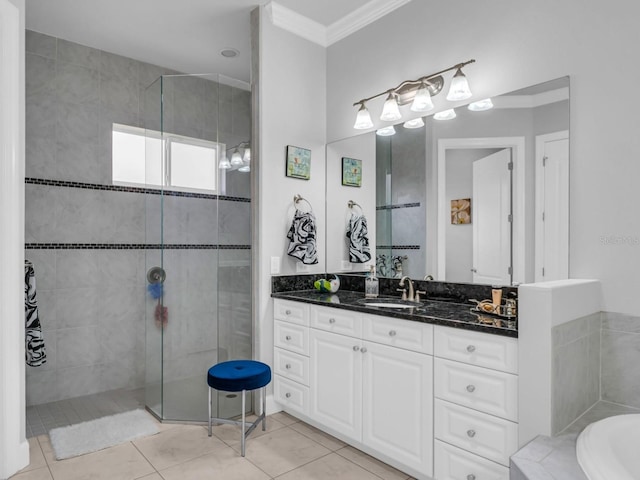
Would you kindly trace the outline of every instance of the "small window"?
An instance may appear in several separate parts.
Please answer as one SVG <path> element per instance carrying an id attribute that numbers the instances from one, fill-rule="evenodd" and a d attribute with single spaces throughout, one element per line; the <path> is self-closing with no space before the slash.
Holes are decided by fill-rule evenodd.
<path id="1" fill-rule="evenodd" d="M 218 179 L 218 152 L 224 152 L 224 145 L 204 140 L 175 135 L 162 135 L 158 132 L 113 123 L 112 150 L 112 179 L 114 184 L 119 184 L 152 187 L 163 187 L 169 190 L 218 192 L 218 181 L 224 182 L 224 178 Z"/>

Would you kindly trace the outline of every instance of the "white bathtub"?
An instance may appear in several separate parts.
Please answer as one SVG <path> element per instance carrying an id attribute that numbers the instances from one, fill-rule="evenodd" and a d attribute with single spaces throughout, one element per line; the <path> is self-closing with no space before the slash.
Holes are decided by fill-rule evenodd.
<path id="1" fill-rule="evenodd" d="M 610 417 L 591 424 L 580 434 L 577 440 L 576 449 L 578 461 L 589 480 L 640 480 L 640 414 L 630 414 Z"/>

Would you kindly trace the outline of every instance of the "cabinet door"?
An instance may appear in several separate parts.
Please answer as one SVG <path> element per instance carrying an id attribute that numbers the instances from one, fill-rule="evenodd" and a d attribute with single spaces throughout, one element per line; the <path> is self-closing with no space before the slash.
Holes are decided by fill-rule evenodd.
<path id="1" fill-rule="evenodd" d="M 361 340 L 337 334 L 311 329 L 310 338 L 310 355 L 311 359 L 310 388 L 311 397 L 310 406 L 310 415 L 313 419 L 327 427 L 358 441 L 361 440 L 362 367 Z"/>
<path id="2" fill-rule="evenodd" d="M 416 470 L 432 477 L 432 453 L 433 431 L 432 408 L 432 374 L 433 358 L 427 355 L 365 341 L 361 350 L 363 361 L 363 443 L 390 457 Z"/>

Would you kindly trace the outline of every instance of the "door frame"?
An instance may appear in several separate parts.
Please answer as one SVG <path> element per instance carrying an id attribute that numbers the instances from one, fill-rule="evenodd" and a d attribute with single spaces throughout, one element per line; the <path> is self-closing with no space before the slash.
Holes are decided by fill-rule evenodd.
<path id="1" fill-rule="evenodd" d="M 446 261 L 446 223 L 449 218 L 449 214 L 447 210 L 445 190 L 446 182 L 446 151 L 451 149 L 504 148 L 511 148 L 513 164 L 512 199 L 512 212 L 513 216 L 512 231 L 512 284 L 519 284 L 525 281 L 526 244 L 525 223 L 525 209 L 526 205 L 525 190 L 525 136 L 511 137 L 450 138 L 439 139 L 437 146 L 437 177 L 438 181 L 437 204 L 438 229 L 437 234 L 437 265 L 436 280 L 445 281 Z"/>

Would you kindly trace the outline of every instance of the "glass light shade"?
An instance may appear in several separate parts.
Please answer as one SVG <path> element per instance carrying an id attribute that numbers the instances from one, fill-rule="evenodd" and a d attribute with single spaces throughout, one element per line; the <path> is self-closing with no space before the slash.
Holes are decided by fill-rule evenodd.
<path id="1" fill-rule="evenodd" d="M 245 164 L 250 162 L 251 158 L 251 152 L 249 147 L 246 147 L 244 150 L 243 157 L 243 161 Z"/>
<path id="2" fill-rule="evenodd" d="M 418 117 L 418 118 L 410 120 L 407 121 L 403 124 L 404 128 L 413 129 L 422 127 L 425 125 L 424 122 L 421 117 Z"/>
<path id="3" fill-rule="evenodd" d="M 449 120 L 457 117 L 454 109 L 449 109 L 444 111 L 434 114 L 433 118 L 436 120 Z"/>
<path id="4" fill-rule="evenodd" d="M 417 91 L 411 106 L 411 110 L 417 112 L 426 112 L 432 110 L 434 107 L 431 97 L 430 93 L 425 83 L 423 83 Z"/>
<path id="5" fill-rule="evenodd" d="M 386 101 L 385 101 L 380 119 L 384 121 L 396 121 L 401 119 L 401 114 L 394 94 L 390 92 Z"/>
<path id="6" fill-rule="evenodd" d="M 228 169 L 232 168 L 228 158 L 227 157 L 225 152 L 224 154 L 223 152 L 222 157 L 219 162 L 219 169 Z"/>
<path id="7" fill-rule="evenodd" d="M 456 73 L 452 79 L 450 88 L 448 93 L 446 99 L 450 101 L 455 101 L 464 100 L 470 98 L 472 94 L 466 77 L 459 68 Z"/>
<path id="8" fill-rule="evenodd" d="M 250 172 L 250 165 L 244 165 L 237 170 L 240 172 L 245 173 Z"/>
<path id="9" fill-rule="evenodd" d="M 487 98 L 479 101 L 474 102 L 468 105 L 468 109 L 472 111 L 483 111 L 491 109 L 494 107 L 491 98 Z"/>
<path id="10" fill-rule="evenodd" d="M 380 136 L 390 136 L 395 134 L 396 133 L 395 129 L 393 125 L 389 126 L 376 130 L 376 134 Z"/>
<path id="11" fill-rule="evenodd" d="M 233 154 L 231 158 L 230 164 L 234 167 L 238 167 L 243 165 L 243 161 L 237 149 L 236 149 Z"/>
<path id="12" fill-rule="evenodd" d="M 354 129 L 367 129 L 373 127 L 373 123 L 371 119 L 370 113 L 363 103 L 357 113 L 356 122 L 355 120 Z"/>

